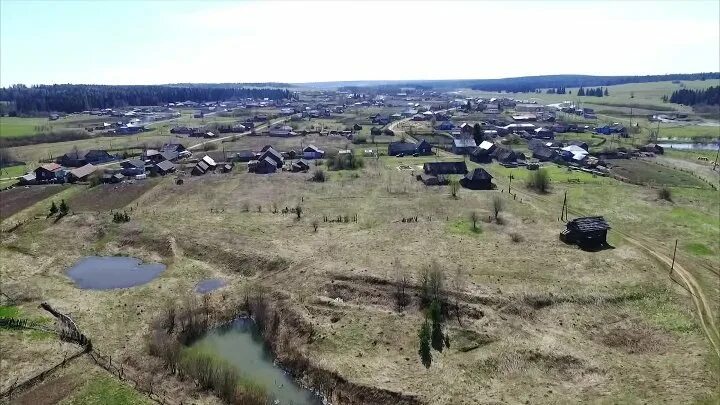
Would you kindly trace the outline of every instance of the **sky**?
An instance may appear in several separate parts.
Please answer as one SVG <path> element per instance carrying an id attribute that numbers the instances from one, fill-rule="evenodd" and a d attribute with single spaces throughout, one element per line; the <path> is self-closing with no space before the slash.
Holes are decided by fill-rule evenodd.
<path id="1" fill-rule="evenodd" d="M 457 2 L 411 1 L 346 1 L 290 2 L 91 0 L 0 0 L 0 85 L 65 83 L 132 84 L 263 82 L 318 82 L 325 81 L 478 79 L 554 74 L 636 75 L 720 71 L 720 0 L 650 1 L 461 1 Z"/>

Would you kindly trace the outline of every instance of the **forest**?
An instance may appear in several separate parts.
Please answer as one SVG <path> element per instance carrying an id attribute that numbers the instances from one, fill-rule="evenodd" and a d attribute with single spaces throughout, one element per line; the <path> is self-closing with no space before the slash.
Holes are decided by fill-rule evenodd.
<path id="1" fill-rule="evenodd" d="M 16 85 L 6 88 L 0 88 L 0 101 L 8 105 L 8 114 L 27 115 L 51 112 L 73 113 L 93 109 L 114 108 L 132 106 L 154 106 L 172 102 L 189 101 L 202 102 L 249 98 L 265 98 L 276 100 L 291 98 L 293 94 L 286 89 L 272 88 L 242 87 L 230 85 L 224 86 L 210 85 L 176 86 L 156 85 L 115 86 L 107 85 L 79 85 L 64 84 L 60 85 L 40 85 L 34 86 Z"/>
<path id="2" fill-rule="evenodd" d="M 698 90 L 682 89 L 674 91 L 670 97 L 670 102 L 689 106 L 698 105 L 720 105 L 720 86 L 715 86 L 702 90 Z"/>

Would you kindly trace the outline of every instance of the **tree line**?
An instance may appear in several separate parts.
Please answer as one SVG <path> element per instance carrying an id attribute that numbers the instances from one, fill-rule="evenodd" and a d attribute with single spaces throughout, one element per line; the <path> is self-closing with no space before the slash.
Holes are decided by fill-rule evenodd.
<path id="1" fill-rule="evenodd" d="M 206 86 L 175 86 L 153 85 L 120 86 L 100 85 L 79 85 L 64 84 L 60 85 L 38 85 L 29 87 L 24 85 L 15 85 L 5 88 L 0 88 L 0 100 L 9 103 L 11 107 L 9 112 L 19 114 L 30 114 L 48 112 L 58 112 L 73 113 L 87 110 L 133 106 L 151 106 L 174 102 L 190 101 L 201 102 L 248 98 L 267 98 L 271 100 L 289 99 L 294 96 L 288 89 Z"/>
<path id="2" fill-rule="evenodd" d="M 604 89 L 601 87 L 585 89 L 581 86 L 578 90 L 577 95 L 580 96 L 592 96 L 599 97 L 608 96 L 609 94 L 607 88 Z"/>
<path id="3" fill-rule="evenodd" d="M 720 86 L 714 86 L 703 90 L 680 89 L 673 92 L 670 97 L 670 102 L 689 106 L 696 105 L 720 105 Z"/>

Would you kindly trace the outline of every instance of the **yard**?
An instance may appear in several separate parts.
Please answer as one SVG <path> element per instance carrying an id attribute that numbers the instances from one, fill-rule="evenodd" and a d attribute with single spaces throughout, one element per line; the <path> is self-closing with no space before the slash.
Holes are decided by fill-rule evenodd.
<path id="1" fill-rule="evenodd" d="M 620 159 L 611 161 L 612 166 L 611 170 L 614 173 L 628 179 L 632 182 L 648 185 L 662 185 L 678 187 L 692 187 L 707 188 L 708 184 L 694 176 L 690 173 L 672 169 L 652 163 L 648 161 L 633 159 Z"/>
<path id="2" fill-rule="evenodd" d="M 0 192 L 0 219 L 5 219 L 49 197 L 66 189 L 66 186 L 56 185 L 46 185 L 48 186 L 18 187 Z"/>

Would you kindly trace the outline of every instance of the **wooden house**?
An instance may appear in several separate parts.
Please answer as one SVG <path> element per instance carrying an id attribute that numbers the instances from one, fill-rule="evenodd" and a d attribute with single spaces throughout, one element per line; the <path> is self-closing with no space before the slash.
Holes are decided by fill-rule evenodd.
<path id="1" fill-rule="evenodd" d="M 87 180 L 89 176 L 95 172 L 96 168 L 93 164 L 87 164 L 69 171 L 68 179 L 70 182 L 83 181 Z"/>
<path id="2" fill-rule="evenodd" d="M 171 161 L 165 160 L 154 164 L 153 169 L 157 174 L 161 175 L 165 175 L 173 172 L 176 170 L 176 166 Z"/>
<path id="3" fill-rule="evenodd" d="M 452 152 L 456 154 L 463 155 L 469 154 L 477 147 L 476 143 L 474 139 L 469 137 L 463 137 L 461 138 L 457 138 L 453 140 Z"/>
<path id="4" fill-rule="evenodd" d="M 460 183 L 463 187 L 474 190 L 490 190 L 494 188 L 492 181 L 492 177 L 485 169 L 481 168 L 476 168 L 471 172 L 467 173 L 460 181 Z"/>
<path id="5" fill-rule="evenodd" d="M 37 182 L 47 182 L 59 180 L 64 178 L 64 171 L 61 165 L 54 163 L 49 163 L 39 166 L 35 171 L 35 178 Z"/>
<path id="6" fill-rule="evenodd" d="M 303 149 L 303 158 L 306 159 L 320 159 L 324 157 L 325 152 L 322 150 L 313 145 L 309 145 Z"/>
<path id="7" fill-rule="evenodd" d="M 456 174 L 463 175 L 468 172 L 467 167 L 465 161 L 458 161 L 454 162 L 430 162 L 424 163 L 423 168 L 424 173 L 432 175 L 445 175 Z"/>

